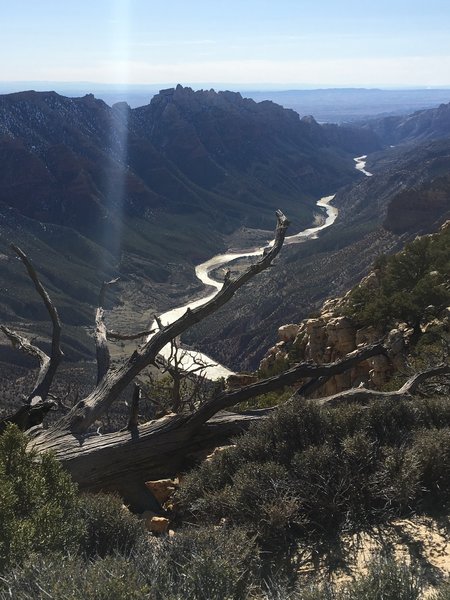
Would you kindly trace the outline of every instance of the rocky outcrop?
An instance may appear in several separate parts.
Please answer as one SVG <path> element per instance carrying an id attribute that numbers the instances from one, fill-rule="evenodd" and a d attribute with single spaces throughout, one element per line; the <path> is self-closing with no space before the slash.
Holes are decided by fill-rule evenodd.
<path id="1" fill-rule="evenodd" d="M 260 373 L 272 373 L 278 365 L 306 361 L 310 361 L 318 364 L 334 362 L 355 350 L 384 338 L 389 349 L 389 357 L 380 355 L 364 361 L 345 373 L 333 376 L 315 395 L 319 396 L 332 395 L 349 388 L 363 384 L 367 387 L 380 388 L 389 381 L 390 377 L 405 364 L 405 356 L 413 330 L 405 323 L 399 323 L 388 332 L 372 327 L 358 327 L 351 318 L 342 314 L 347 296 L 343 297 L 327 300 L 317 316 L 303 320 L 299 325 L 292 324 L 281 326 L 278 331 L 279 340 L 267 353 L 260 364 Z M 377 272 L 373 271 L 359 284 L 373 289 L 379 285 Z"/>

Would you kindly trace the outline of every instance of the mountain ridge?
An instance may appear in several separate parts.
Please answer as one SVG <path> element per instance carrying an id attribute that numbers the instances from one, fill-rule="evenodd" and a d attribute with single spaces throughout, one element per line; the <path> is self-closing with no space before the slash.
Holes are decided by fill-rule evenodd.
<path id="1" fill-rule="evenodd" d="M 313 117 L 302 117 L 269 101 L 257 103 L 234 92 L 197 91 L 180 86 L 162 91 L 146 106 L 131 110 L 124 102 L 111 107 L 90 95 L 70 100 L 55 93 L 25 92 L 0 97 L 0 204 L 1 254 L 9 256 L 6 238 L 22 244 L 42 267 L 66 314 L 79 315 L 79 324 L 87 325 L 101 280 L 119 274 L 124 278 L 118 296 L 130 295 L 128 288 L 132 283 L 154 311 L 170 308 L 180 300 L 180 290 L 189 295 L 201 289 L 194 280 L 192 266 L 226 247 L 226 236 L 240 226 L 272 229 L 273 209 L 281 207 L 293 221 L 292 229 L 303 229 L 313 218 L 317 197 L 341 190 L 334 199 L 341 211 L 336 225 L 311 247 L 285 250 L 280 269 L 273 272 L 274 283 L 254 285 L 253 293 L 267 328 L 283 321 L 296 310 L 303 311 L 332 291 L 332 285 L 347 286 L 369 266 L 375 252 L 396 249 L 403 234 L 412 235 L 415 225 L 422 226 L 422 207 L 417 206 L 416 224 L 405 221 L 398 231 L 390 227 L 408 203 L 408 196 L 399 198 L 388 208 L 395 195 L 412 186 L 425 189 L 436 178 L 419 170 L 415 161 L 401 158 L 407 146 L 386 150 L 387 141 L 369 124 L 357 127 L 318 124 Z M 240 361 L 247 346 L 256 360 L 264 335 L 242 333 L 247 327 L 260 329 L 257 316 L 234 304 L 234 324 L 225 317 L 217 320 L 208 331 L 207 352 L 214 346 L 226 360 L 233 346 L 238 349 L 234 361 Z M 23 281 L 15 290 L 14 262 L 0 261 L 0 285 L 7 290 L 0 300 L 0 314 L 9 321 L 17 313 L 21 320 L 38 312 L 33 298 L 23 302 Z M 419 117 L 430 126 L 412 129 L 427 136 L 419 156 L 447 161 L 444 141 L 440 155 L 433 137 L 439 134 L 435 118 Z M 369 179 L 354 170 L 353 155 L 369 153 L 369 166 L 377 175 Z M 78 254 L 74 244 L 63 262 L 64 239 L 78 239 L 91 259 Z M 305 277 L 309 280 L 309 291 L 299 299 L 294 283 Z M 399 186 L 397 172 L 400 164 L 407 177 L 407 186 Z M 216 330 L 219 324 L 232 335 L 224 340 Z M 342 263 L 330 277 L 330 260 Z M 443 176 L 438 195 L 445 195 L 447 180 Z M 276 300 L 277 289 L 283 289 L 283 304 Z M 445 203 L 437 210 L 436 221 L 445 208 Z M 204 339 L 193 334 L 191 342 Z M 411 146 L 411 157 L 418 146 Z M 76 296 L 81 289 L 82 303 Z"/>
<path id="2" fill-rule="evenodd" d="M 225 236 L 244 225 L 272 230 L 274 208 L 282 208 L 301 230 L 313 219 L 317 197 L 355 179 L 351 145 L 377 147 L 378 142 L 364 132 L 360 141 L 354 131 L 323 128 L 312 120 L 301 120 L 296 114 L 267 101 L 261 105 L 231 92 L 197 92 L 180 86 L 160 92 L 148 106 L 133 110 L 123 103 L 110 107 L 90 94 L 80 98 L 67 98 L 52 92 L 29 91 L 0 96 L 0 217 L 0 254 L 9 257 L 8 240 L 23 246 L 45 274 L 44 279 L 61 303 L 62 314 L 79 314 L 79 324 L 86 324 L 101 281 L 120 274 L 123 280 L 121 294 L 136 274 L 139 288 L 145 289 L 154 311 L 173 306 L 172 291 L 178 288 L 188 294 L 196 287 L 192 266 L 225 247 Z M 40 314 L 37 299 L 22 300 L 25 290 L 11 260 L 0 262 L 0 285 L 5 291 L 0 300 L 0 315 L 9 322 L 17 314 L 22 319 Z M 73 243 L 69 253 L 64 250 L 64 239 L 79 239 L 81 253 Z M 83 333 L 85 347 L 90 342 Z"/>

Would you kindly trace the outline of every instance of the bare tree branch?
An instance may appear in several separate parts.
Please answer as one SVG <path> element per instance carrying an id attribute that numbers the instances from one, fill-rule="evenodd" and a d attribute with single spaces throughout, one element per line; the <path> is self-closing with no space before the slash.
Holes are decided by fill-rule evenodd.
<path id="1" fill-rule="evenodd" d="M 104 320 L 104 308 L 103 308 L 106 292 L 109 286 L 113 285 L 118 282 L 118 277 L 108 282 L 103 282 L 100 290 L 98 304 L 95 317 L 95 331 L 94 336 L 96 348 L 97 366 L 97 384 L 101 381 L 108 371 L 110 366 L 110 354 L 107 342 L 107 329 Z"/>
<path id="2" fill-rule="evenodd" d="M 169 325 L 165 326 L 136 350 L 124 364 L 108 372 L 107 376 L 102 377 L 94 391 L 85 399 L 78 403 L 69 414 L 60 421 L 55 427 L 70 429 L 74 433 L 84 433 L 97 418 L 106 411 L 130 382 L 147 366 L 154 363 L 157 355 L 165 345 L 195 324 L 216 311 L 233 297 L 236 291 L 256 275 L 270 266 L 282 247 L 289 222 L 281 211 L 277 211 L 277 224 L 274 243 L 268 252 L 256 263 L 252 265 L 242 274 L 220 290 L 212 299 L 203 305 L 192 310 L 188 309 L 185 314 Z"/>
<path id="3" fill-rule="evenodd" d="M 7 327 L 1 324 L 0 329 L 10 341 L 14 348 L 16 348 L 33 357 L 39 361 L 41 369 L 45 369 L 50 361 L 50 357 L 46 353 L 36 346 L 31 343 L 28 339 Z"/>
<path id="4" fill-rule="evenodd" d="M 393 391 L 385 392 L 363 388 L 354 388 L 340 392 L 334 395 L 314 400 L 318 405 L 322 405 L 334 406 L 343 402 L 352 403 L 366 403 L 375 400 L 400 399 L 409 396 L 415 392 L 419 385 L 430 378 L 450 373 L 450 365 L 439 365 L 441 366 L 431 368 L 413 375 L 399 390 Z"/>
<path id="5" fill-rule="evenodd" d="M 38 359 L 40 363 L 40 370 L 34 388 L 29 395 L 27 401 L 31 404 L 35 404 L 46 400 L 57 369 L 63 357 L 63 353 L 60 346 L 61 330 L 61 325 L 58 313 L 46 290 L 40 281 L 36 271 L 25 253 L 18 247 L 11 243 L 11 247 L 25 266 L 26 270 L 38 293 L 41 297 L 52 321 L 52 333 L 51 352 L 50 357 L 45 353 L 35 346 L 25 338 L 3 326 L 2 330 L 8 338 L 22 350 Z"/>
<path id="6" fill-rule="evenodd" d="M 201 405 L 191 417 L 191 422 L 201 424 L 218 412 L 262 394 L 276 390 L 287 385 L 293 385 L 303 378 L 321 378 L 343 373 L 357 363 L 379 354 L 386 354 L 387 350 L 380 342 L 351 352 L 343 359 L 333 363 L 322 365 L 318 365 L 311 363 L 301 363 L 280 374 L 234 390 L 223 390 L 210 400 Z"/>

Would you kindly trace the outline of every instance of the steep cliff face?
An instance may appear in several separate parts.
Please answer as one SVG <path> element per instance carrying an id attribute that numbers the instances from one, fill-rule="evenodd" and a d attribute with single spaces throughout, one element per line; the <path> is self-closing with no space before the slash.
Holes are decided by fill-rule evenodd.
<path id="1" fill-rule="evenodd" d="M 25 92 L 0 96 L 0 201 L 28 218 L 71 228 L 104 245 L 122 234 L 126 248 L 127 239 L 117 221 L 139 219 L 148 233 L 155 236 L 162 227 L 175 234 L 179 215 L 185 219 L 183 226 L 202 223 L 213 231 L 218 246 L 220 233 L 229 233 L 242 225 L 272 228 L 273 209 L 278 206 L 300 224 L 310 221 L 314 210 L 314 199 L 356 179 L 351 160 L 351 152 L 368 150 L 370 145 L 366 131 L 359 139 L 355 130 L 349 147 L 347 132 L 338 128 L 328 129 L 270 102 L 257 103 L 231 92 L 198 91 L 178 86 L 155 96 L 149 105 L 133 110 L 123 103 L 111 107 L 89 95 L 82 98 L 67 98 L 52 92 Z M 107 225 L 111 235 L 103 235 Z M 205 244 L 203 235 L 197 245 Z"/>
<path id="2" fill-rule="evenodd" d="M 219 228 L 232 223 L 231 219 L 239 215 L 242 223 L 257 227 L 271 227 L 272 210 L 276 203 L 296 220 L 298 214 L 310 210 L 312 197 L 319 197 L 332 189 L 335 181 L 339 186 L 356 179 L 349 158 L 354 150 L 347 138 L 347 132 L 339 129 L 332 131 L 310 119 L 300 119 L 297 113 L 267 101 L 259 103 L 233 92 L 195 91 L 177 85 L 177 88 L 165 90 L 153 98 L 149 105 L 132 111 L 130 126 L 136 134 L 144 135 L 165 158 L 171 161 L 183 174 L 198 186 L 219 194 L 224 207 Z M 355 129 L 353 145 L 358 148 L 373 148 L 376 136 L 362 132 L 359 140 Z M 247 217 L 245 210 L 251 215 L 251 222 Z"/>
<path id="3" fill-rule="evenodd" d="M 155 210 L 162 206 L 162 198 L 143 185 L 127 166 L 127 137 L 126 122 L 122 116 L 92 96 L 76 99 L 65 98 L 54 93 L 23 92 L 0 97 L 0 202 L 12 207 L 24 216 L 40 221 L 73 228 L 97 241 L 106 221 L 112 227 L 111 238 L 117 233 L 116 219 L 123 216 L 120 212 L 125 204 L 128 215 L 139 206 L 141 214 L 147 206 Z"/>

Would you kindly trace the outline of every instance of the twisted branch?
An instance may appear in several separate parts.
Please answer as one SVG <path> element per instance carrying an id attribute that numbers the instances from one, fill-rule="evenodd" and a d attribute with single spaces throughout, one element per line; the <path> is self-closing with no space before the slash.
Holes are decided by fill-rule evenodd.
<path id="1" fill-rule="evenodd" d="M 48 395 L 57 369 L 63 357 L 63 353 L 60 346 L 61 330 L 61 324 L 57 310 L 40 280 L 36 271 L 27 256 L 18 246 L 11 244 L 11 247 L 24 265 L 30 278 L 43 301 L 52 322 L 52 333 L 51 352 L 50 357 L 24 337 L 4 326 L 1 326 L 1 330 L 16 347 L 39 360 L 40 367 L 37 379 L 34 387 L 27 399 L 28 404 L 34 405 L 45 401 Z"/>

